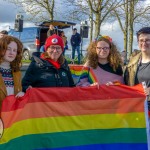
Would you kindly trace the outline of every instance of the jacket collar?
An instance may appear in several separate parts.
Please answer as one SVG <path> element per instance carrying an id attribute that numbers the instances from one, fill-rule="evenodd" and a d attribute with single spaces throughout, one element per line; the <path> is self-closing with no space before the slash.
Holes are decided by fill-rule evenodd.
<path id="1" fill-rule="evenodd" d="M 142 52 L 139 53 L 131 59 L 128 65 L 128 67 L 129 67 L 137 63 L 139 63 L 140 60 L 141 62 L 141 55 L 142 57 L 141 53 Z"/>

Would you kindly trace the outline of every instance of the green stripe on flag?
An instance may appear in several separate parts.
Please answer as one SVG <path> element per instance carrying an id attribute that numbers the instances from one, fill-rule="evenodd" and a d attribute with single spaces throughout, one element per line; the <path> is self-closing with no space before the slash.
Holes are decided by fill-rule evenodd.
<path id="1" fill-rule="evenodd" d="M 19 149 L 23 150 L 39 148 L 55 148 L 60 147 L 77 146 L 81 145 L 100 144 L 104 144 L 123 143 L 145 143 L 147 142 L 146 135 L 146 129 L 135 129 L 131 128 L 133 129 L 116 129 L 92 130 L 76 131 L 64 132 L 54 133 L 40 134 L 28 135 L 24 136 L 14 139 L 9 142 L 4 144 L 0 144 L 0 149 L 5 150 L 10 148 L 10 150 L 14 150 Z"/>

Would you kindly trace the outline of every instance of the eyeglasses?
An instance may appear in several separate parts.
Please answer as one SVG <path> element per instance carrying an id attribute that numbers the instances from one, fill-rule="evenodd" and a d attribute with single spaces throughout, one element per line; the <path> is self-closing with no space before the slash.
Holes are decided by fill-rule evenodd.
<path id="1" fill-rule="evenodd" d="M 104 50 L 105 51 L 110 50 L 110 47 L 95 47 L 99 50 Z"/>
<path id="2" fill-rule="evenodd" d="M 58 47 L 52 46 L 48 47 L 53 51 L 56 49 L 57 52 L 59 52 L 63 49 L 62 48 L 57 46 Z"/>
<path id="3" fill-rule="evenodd" d="M 144 43 L 144 42 L 148 44 L 150 44 L 150 39 L 146 39 L 146 40 L 141 39 L 140 38 L 139 43 Z"/>

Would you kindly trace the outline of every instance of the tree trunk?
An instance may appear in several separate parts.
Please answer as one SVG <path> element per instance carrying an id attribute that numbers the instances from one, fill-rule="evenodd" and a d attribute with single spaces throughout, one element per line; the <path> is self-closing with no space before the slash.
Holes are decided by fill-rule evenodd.
<path id="1" fill-rule="evenodd" d="M 128 38 L 127 39 L 128 36 L 126 31 L 124 31 L 124 52 L 125 50 L 127 54 L 127 50 Z M 127 55 L 126 58 L 124 59 L 127 59 Z"/>
<path id="2" fill-rule="evenodd" d="M 93 39 L 93 13 L 91 11 L 90 16 L 90 43 Z"/>
<path id="3" fill-rule="evenodd" d="M 95 16 L 96 16 L 95 25 L 95 32 L 94 36 L 97 37 L 100 33 L 100 13 L 96 13 Z"/>
<path id="4" fill-rule="evenodd" d="M 128 21 L 129 15 L 128 4 L 128 0 L 125 0 L 125 19 L 126 17 L 125 21 L 124 34 L 124 49 L 126 52 L 126 56 L 125 60 L 128 60 Z"/>
<path id="5" fill-rule="evenodd" d="M 134 3 L 135 5 L 134 1 L 135 0 L 131 1 L 130 0 L 129 11 L 129 38 L 128 51 L 129 54 L 128 55 L 130 56 L 132 52 L 133 38 L 133 30 L 134 16 Z"/>

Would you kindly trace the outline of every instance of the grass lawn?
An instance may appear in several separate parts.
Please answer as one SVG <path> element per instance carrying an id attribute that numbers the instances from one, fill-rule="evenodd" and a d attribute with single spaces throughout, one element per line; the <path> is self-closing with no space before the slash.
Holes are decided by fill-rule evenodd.
<path id="1" fill-rule="evenodd" d="M 22 63 L 30 63 L 32 61 L 30 60 L 22 60 Z"/>

